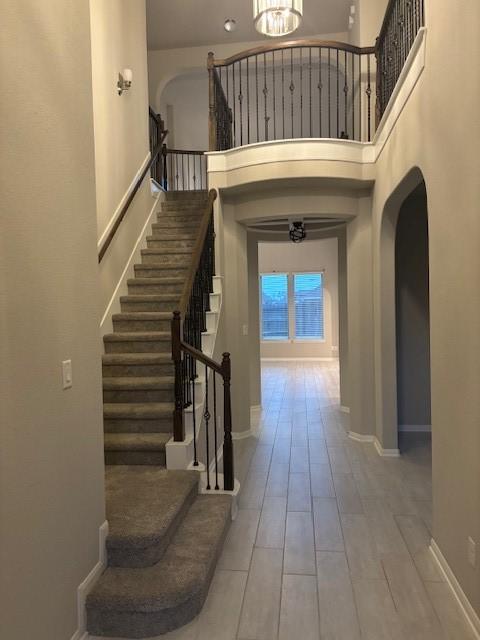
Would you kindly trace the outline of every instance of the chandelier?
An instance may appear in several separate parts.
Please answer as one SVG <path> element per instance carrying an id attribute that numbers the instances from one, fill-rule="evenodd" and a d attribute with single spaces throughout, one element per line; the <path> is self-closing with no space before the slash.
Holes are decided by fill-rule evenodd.
<path id="1" fill-rule="evenodd" d="M 254 0 L 254 20 L 257 31 L 265 35 L 274 37 L 287 35 L 295 31 L 300 26 L 303 13 L 303 0 Z"/>

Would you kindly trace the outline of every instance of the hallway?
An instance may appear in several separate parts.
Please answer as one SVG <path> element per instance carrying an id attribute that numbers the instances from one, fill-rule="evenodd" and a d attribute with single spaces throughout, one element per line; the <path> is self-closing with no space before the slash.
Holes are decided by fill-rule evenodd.
<path id="1" fill-rule="evenodd" d="M 417 438 L 404 443 L 405 453 L 401 459 L 379 458 L 372 445 L 352 441 L 346 436 L 347 419 L 338 409 L 338 364 L 331 362 L 267 362 L 262 369 L 263 410 L 258 419 L 258 436 L 235 442 L 238 475 L 242 483 L 238 517 L 232 525 L 202 614 L 188 626 L 162 637 L 166 640 L 306 640 L 315 639 L 344 640 L 473 640 L 474 635 L 466 625 L 459 608 L 428 549 L 431 527 L 431 473 L 430 446 Z"/>

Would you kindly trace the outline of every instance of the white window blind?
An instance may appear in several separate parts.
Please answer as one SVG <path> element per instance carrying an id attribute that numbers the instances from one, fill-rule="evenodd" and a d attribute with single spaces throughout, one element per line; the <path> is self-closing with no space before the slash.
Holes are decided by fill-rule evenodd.
<path id="1" fill-rule="evenodd" d="M 288 285 L 288 276 L 285 274 L 269 274 L 261 276 L 261 296 L 262 318 L 262 340 L 285 340 L 289 338 Z"/>
<path id="2" fill-rule="evenodd" d="M 323 273 L 305 273 L 303 274 L 294 274 L 294 283 L 293 290 L 295 309 L 295 338 L 302 339 L 324 339 L 324 307 L 323 284 Z"/>

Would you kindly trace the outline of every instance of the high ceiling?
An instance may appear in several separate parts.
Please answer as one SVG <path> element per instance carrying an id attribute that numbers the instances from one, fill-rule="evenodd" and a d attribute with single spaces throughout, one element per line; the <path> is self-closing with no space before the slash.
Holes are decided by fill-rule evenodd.
<path id="1" fill-rule="evenodd" d="M 163 49 L 235 42 L 250 42 L 264 39 L 255 29 L 253 22 L 253 0 L 147 0 L 147 28 L 149 49 Z M 352 0 L 304 0 L 304 19 L 301 28 L 295 32 L 295 37 L 302 37 L 323 34 L 347 32 L 349 10 Z M 223 28 L 226 18 L 235 19 L 238 29 L 233 33 L 227 33 Z"/>

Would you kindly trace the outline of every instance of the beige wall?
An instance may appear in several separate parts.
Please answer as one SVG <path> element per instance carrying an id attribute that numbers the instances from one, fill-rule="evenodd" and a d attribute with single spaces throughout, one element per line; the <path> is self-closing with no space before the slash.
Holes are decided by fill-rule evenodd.
<path id="1" fill-rule="evenodd" d="M 97 220 L 97 239 L 99 248 L 106 237 L 149 157 L 148 118 L 148 91 L 145 0 L 91 0 L 90 9 L 92 40 L 93 92 L 95 143 Z M 155 202 L 152 198 L 148 174 L 129 208 L 128 213 L 100 265 L 100 313 L 103 317 L 122 275 L 124 268 Z M 117 91 L 118 74 L 125 68 L 133 69 L 133 86 L 120 97 Z"/>
<path id="2" fill-rule="evenodd" d="M 258 260 L 259 274 L 275 272 L 293 273 L 297 272 L 324 271 L 324 319 L 325 339 L 321 341 L 261 341 L 261 357 L 268 358 L 336 357 L 338 353 L 338 245 L 336 238 L 317 240 L 307 240 L 300 244 L 294 244 L 288 240 L 281 242 L 261 242 L 261 235 L 259 239 Z M 258 296 L 255 304 L 259 305 Z"/>
<path id="3" fill-rule="evenodd" d="M 104 522 L 104 480 L 100 351 L 98 336 L 98 287 L 96 215 L 89 6 L 88 0 L 51 0 L 43 4 L 32 0 L 3 0 L 2 5 L 2 37 L 0 41 L 0 66 L 3 88 L 0 104 L 0 188 L 2 195 L 0 247 L 0 369 L 1 373 L 0 432 L 0 530 L 1 636 L 9 640 L 68 640 L 77 628 L 76 589 L 98 561 L 99 526 Z M 73 389 L 62 390 L 62 361 L 70 358 L 73 364 Z"/>
<path id="4" fill-rule="evenodd" d="M 352 4 L 356 7 L 355 20 L 353 28 L 350 33 L 351 43 L 363 47 L 375 45 L 376 38 L 378 37 L 384 18 L 388 0 L 353 0 Z"/>
<path id="5" fill-rule="evenodd" d="M 480 541 L 480 395 L 480 335 L 479 331 L 480 303 L 478 284 L 480 277 L 480 255 L 477 242 L 480 236 L 479 197 L 479 157 L 480 123 L 477 106 L 480 98 L 480 76 L 469 72 L 468 65 L 458 65 L 458 60 L 479 60 L 480 54 L 477 26 L 480 22 L 480 4 L 472 2 L 453 5 L 448 0 L 426 1 L 427 33 L 427 56 L 425 69 L 377 164 L 377 179 L 373 200 L 373 234 L 377 409 L 378 431 L 394 433 L 396 411 L 392 390 L 395 384 L 395 359 L 391 359 L 392 332 L 387 305 L 392 288 L 387 269 L 391 261 L 391 247 L 382 244 L 382 213 L 392 214 L 392 205 L 398 211 L 399 203 L 387 200 L 413 168 L 419 167 L 425 179 L 429 213 L 431 358 L 434 517 L 433 535 L 470 601 L 480 615 L 480 562 L 474 569 L 467 562 L 467 537 Z M 462 96 L 459 119 L 459 102 L 450 96 Z M 448 96 L 441 80 L 448 79 Z M 457 55 L 450 56 L 453 47 Z"/>

